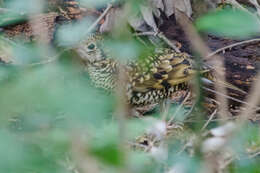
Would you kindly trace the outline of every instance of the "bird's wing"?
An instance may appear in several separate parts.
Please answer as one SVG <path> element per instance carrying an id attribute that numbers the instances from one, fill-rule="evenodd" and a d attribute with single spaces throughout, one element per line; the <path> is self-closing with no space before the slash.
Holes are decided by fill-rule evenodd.
<path id="1" fill-rule="evenodd" d="M 161 89 L 177 85 L 181 83 L 187 82 L 191 80 L 194 75 L 196 71 L 194 69 L 192 65 L 191 59 L 185 53 L 181 53 L 171 52 L 168 51 L 165 55 L 165 53 L 157 54 L 153 56 L 147 58 L 144 63 L 140 64 L 133 65 L 133 67 L 130 73 L 131 78 L 129 79 L 132 81 L 133 87 L 132 85 L 134 91 L 145 92 L 151 89 Z M 204 70 L 203 73 L 207 71 L 209 70 Z"/>

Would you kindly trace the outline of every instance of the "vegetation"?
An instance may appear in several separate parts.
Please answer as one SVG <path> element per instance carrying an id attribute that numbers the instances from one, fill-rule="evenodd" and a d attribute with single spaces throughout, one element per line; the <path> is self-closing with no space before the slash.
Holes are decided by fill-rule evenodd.
<path id="1" fill-rule="evenodd" d="M 198 67 L 203 63 L 211 61 L 211 65 L 223 80 L 223 59 L 218 51 L 212 53 L 200 37 L 210 36 L 237 41 L 236 45 L 259 43 L 260 23 L 260 7 L 256 0 L 246 4 L 239 3 L 235 0 L 219 3 L 208 1 L 172 0 L 112 1 L 102 1 L 80 0 L 82 17 L 72 17 L 73 11 L 65 15 L 67 7 L 63 5 L 64 1 L 45 0 L 0 0 L 0 123 L 0 172 L 13 173 L 50 173 L 122 172 L 159 173 L 220 172 L 249 172 L 260 173 L 260 156 L 259 97 L 260 77 L 257 73 L 244 101 L 236 99 L 239 106 L 233 113 L 229 106 L 233 96 L 228 96 L 224 87 L 216 83 L 214 97 L 208 94 L 199 75 L 194 80 L 191 91 L 182 92 L 180 100 L 175 95 L 152 109 L 146 107 L 142 109 L 145 115 L 138 117 L 127 117 L 131 113 L 124 101 L 124 90 L 119 87 L 116 92 L 109 93 L 98 88 L 93 87 L 83 64 L 75 50 L 92 32 L 105 32 L 105 41 L 111 49 L 113 55 L 121 64 L 136 58 L 141 61 L 147 57 L 147 47 L 166 46 L 178 51 L 182 50 L 175 41 L 171 40 L 162 32 L 160 23 L 171 20 L 171 27 L 181 27 L 183 36 L 187 38 L 192 48 L 192 57 Z M 195 22 L 190 22 L 191 17 Z"/>

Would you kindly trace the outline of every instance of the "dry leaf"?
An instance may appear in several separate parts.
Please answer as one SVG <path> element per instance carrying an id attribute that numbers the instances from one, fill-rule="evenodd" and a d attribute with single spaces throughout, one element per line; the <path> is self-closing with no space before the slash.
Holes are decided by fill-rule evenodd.
<path id="1" fill-rule="evenodd" d="M 134 16 L 129 16 L 128 19 L 129 24 L 133 27 L 136 31 L 145 32 L 149 30 L 147 25 L 143 18 L 140 16 L 136 15 Z"/>
<path id="2" fill-rule="evenodd" d="M 154 19 L 153 12 L 151 7 L 147 7 L 147 6 L 142 5 L 140 6 L 141 12 L 146 23 L 153 28 L 154 32 L 157 32 L 158 30 L 157 24 L 156 23 Z"/>
<path id="3" fill-rule="evenodd" d="M 180 11 L 184 12 L 188 17 L 191 17 L 192 11 L 190 0 L 176 0 L 172 1 L 174 2 L 174 8 L 179 10 Z"/>
<path id="4" fill-rule="evenodd" d="M 158 18 L 159 18 L 161 14 L 160 10 L 163 11 L 164 11 L 164 5 L 162 0 L 149 0 L 149 3 L 152 8 L 153 14 Z"/>
<path id="5" fill-rule="evenodd" d="M 174 10 L 175 12 L 174 7 L 175 7 L 174 4 L 174 0 L 164 0 L 165 7 L 164 11 L 167 17 L 172 16 L 170 15 L 174 14 Z"/>

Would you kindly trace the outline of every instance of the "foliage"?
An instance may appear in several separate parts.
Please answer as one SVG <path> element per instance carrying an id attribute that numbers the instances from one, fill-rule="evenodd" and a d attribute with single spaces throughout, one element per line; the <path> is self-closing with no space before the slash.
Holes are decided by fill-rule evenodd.
<path id="1" fill-rule="evenodd" d="M 259 150 L 260 142 L 259 126 L 250 123 L 239 128 L 230 133 L 222 126 L 212 122 L 205 131 L 209 135 L 204 135 L 201 131 L 201 126 L 196 126 L 195 131 L 188 122 L 181 132 L 175 129 L 168 135 L 168 120 L 175 116 L 174 122 L 185 122 L 190 107 L 179 108 L 179 103 L 170 106 L 165 118 L 159 110 L 152 117 L 137 119 L 130 118 L 121 123 L 115 115 L 119 101 L 115 95 L 92 87 L 87 74 L 75 53 L 67 49 L 77 45 L 81 40 L 87 36 L 86 29 L 94 20 L 87 19 L 83 22 L 77 22 L 61 26 L 57 32 L 57 44 L 62 47 L 56 48 L 52 44 L 46 45 L 39 43 L 25 43 L 20 39 L 10 40 L 1 34 L 1 42 L 0 57 L 8 51 L 8 56 L 12 58 L 13 64 L 0 64 L 0 172 L 13 173 L 39 173 L 50 172 L 55 173 L 88 172 L 95 169 L 101 172 L 138 172 L 142 173 L 165 172 L 171 173 L 176 172 L 206 172 L 211 169 L 208 155 L 212 154 L 220 159 L 235 159 L 227 168 L 228 172 L 260 172 L 259 163 L 259 156 L 252 155 Z M 221 10 L 201 17 L 196 23 L 198 30 L 212 32 L 222 36 L 229 36 L 237 38 L 244 38 L 259 30 L 259 21 L 250 14 L 236 10 Z M 114 51 L 114 56 L 121 60 L 141 57 L 147 53 L 129 36 L 129 29 L 127 25 L 122 25 L 123 29 L 113 31 L 118 40 L 108 39 L 106 41 Z M 30 6 L 26 6 L 19 1 L 13 1 L 6 6 L 11 10 L 17 9 L 34 13 L 43 8 L 34 3 Z M 0 26 L 2 27 L 25 19 L 15 13 L 7 13 L 0 16 Z M 224 150 L 215 148 L 209 153 L 205 152 L 203 147 L 208 139 L 214 141 L 224 141 L 224 145 L 219 146 Z M 225 134 L 221 136 L 216 135 L 213 126 L 218 126 Z M 105 6 L 106 0 L 102 3 L 93 5 Z M 143 144 L 150 141 L 154 142 L 148 146 Z M 203 114 L 203 112 L 197 112 L 193 115 Z M 195 119 L 204 123 L 204 119 L 197 119 Z M 139 5 L 135 0 L 133 5 Z"/>

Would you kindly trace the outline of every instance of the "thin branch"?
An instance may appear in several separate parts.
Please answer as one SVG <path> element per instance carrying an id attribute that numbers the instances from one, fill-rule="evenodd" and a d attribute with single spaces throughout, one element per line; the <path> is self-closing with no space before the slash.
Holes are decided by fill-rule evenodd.
<path id="1" fill-rule="evenodd" d="M 254 158 L 260 155 L 260 151 L 257 152 L 249 156 L 250 159 Z"/>
<path id="2" fill-rule="evenodd" d="M 179 53 L 181 52 L 177 46 L 175 46 L 175 44 L 170 41 L 161 31 L 160 33 L 156 32 L 143 32 L 139 33 L 135 33 L 134 36 L 157 36 L 161 39 L 167 44 L 174 50 Z"/>
<path id="3" fill-rule="evenodd" d="M 235 7 L 246 12 L 250 14 L 253 14 L 241 5 L 235 0 L 227 0 L 225 1 L 231 4 Z"/>
<path id="4" fill-rule="evenodd" d="M 214 111 L 210 116 L 208 120 L 201 129 L 202 132 L 208 125 L 212 120 L 215 115 L 216 115 L 217 111 L 217 109 L 214 110 Z"/>
<path id="5" fill-rule="evenodd" d="M 165 43 L 166 43 L 177 52 L 180 53 L 179 47 L 178 49 L 165 35 L 161 32 L 159 34 L 158 32 L 158 37 L 165 41 Z"/>
<path id="6" fill-rule="evenodd" d="M 134 36 L 152 36 L 150 35 L 155 36 L 159 33 L 153 32 L 142 32 L 140 33 L 134 33 Z"/>
<path id="7" fill-rule="evenodd" d="M 87 29 L 87 33 L 91 32 L 98 24 L 106 15 L 112 7 L 112 4 L 108 3 L 107 6 L 107 7 L 104 11 L 92 25 Z"/>
<path id="8" fill-rule="evenodd" d="M 238 118 L 236 117 L 231 117 L 229 118 L 223 118 L 225 119 L 222 118 L 212 119 L 211 122 L 217 122 L 222 121 L 220 122 L 225 121 L 234 120 Z M 184 123 L 198 123 L 202 121 L 209 121 L 207 120 L 193 120 L 189 119 L 191 120 L 185 120 Z"/>
<path id="9" fill-rule="evenodd" d="M 219 53 L 220 52 L 225 51 L 223 50 L 229 49 L 236 46 L 249 43 L 253 42 L 260 41 L 260 38 L 255 38 L 257 39 L 252 39 L 239 42 L 233 44 L 220 48 L 213 52 L 208 54 L 206 58 L 209 58 Z"/>
<path id="10" fill-rule="evenodd" d="M 249 96 L 247 100 L 248 104 L 246 104 L 245 108 L 239 115 L 241 122 L 242 124 L 245 120 L 249 119 L 252 119 L 252 115 L 256 114 L 255 113 L 255 106 L 256 108 L 260 100 L 260 95 L 259 91 L 260 85 L 260 73 L 259 73 L 256 78 L 255 83 L 256 84 L 253 84 L 251 91 L 249 94 Z"/>
<path id="11" fill-rule="evenodd" d="M 214 90 L 206 87 L 201 87 L 205 90 L 211 92 L 215 94 L 220 95 L 234 101 L 240 103 L 247 105 L 248 105 L 250 104 L 246 102 L 235 98 L 224 94 L 220 92 Z M 254 107 L 257 109 L 259 109 L 259 107 L 257 106 Z"/>
<path id="12" fill-rule="evenodd" d="M 169 121 L 167 122 L 167 126 L 169 126 L 173 121 L 179 111 L 180 111 L 181 107 L 183 107 L 183 104 L 187 101 L 191 94 L 191 92 L 188 92 L 185 97 L 184 99 L 178 107 Z"/>

